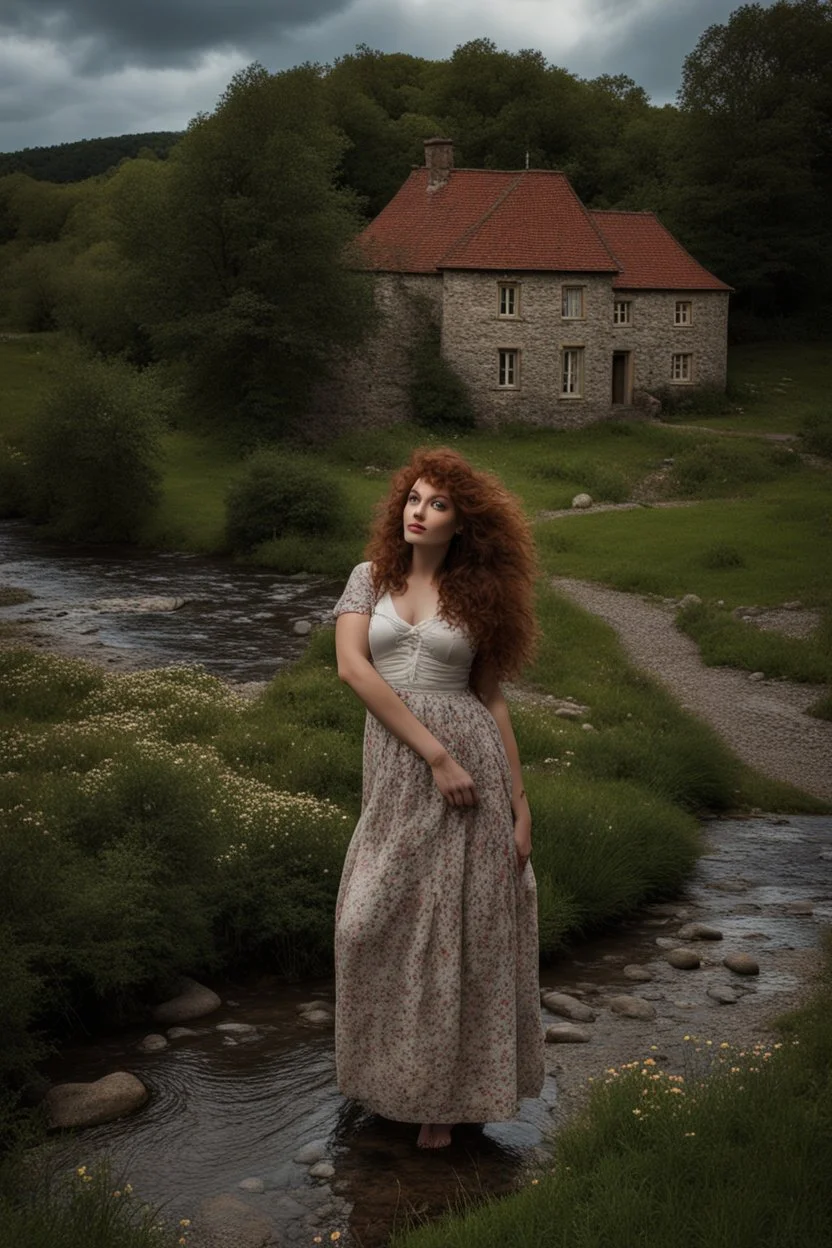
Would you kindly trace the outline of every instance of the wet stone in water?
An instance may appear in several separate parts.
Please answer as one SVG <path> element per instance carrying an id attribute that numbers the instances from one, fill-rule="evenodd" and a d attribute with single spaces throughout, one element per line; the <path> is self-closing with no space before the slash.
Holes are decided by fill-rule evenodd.
<path id="1" fill-rule="evenodd" d="M 544 994 L 542 1001 L 545 1008 L 551 1012 L 576 1022 L 592 1022 L 595 1018 L 595 1013 L 591 1008 L 567 994 L 554 992 Z"/>
<path id="2" fill-rule="evenodd" d="M 707 990 L 707 996 L 713 1000 L 720 1004 L 733 1004 L 740 1000 L 740 996 L 735 990 L 728 986 L 719 984 L 710 986 Z"/>
<path id="3" fill-rule="evenodd" d="M 684 925 L 678 932 L 678 939 L 689 941 L 701 940 L 706 941 L 718 941 L 723 939 L 723 933 L 716 928 L 703 924 L 694 922 Z"/>
<path id="4" fill-rule="evenodd" d="M 656 1010 L 650 1003 L 642 998 L 625 994 L 621 994 L 610 998 L 609 1003 L 610 1009 L 615 1013 L 623 1017 L 648 1021 L 656 1018 Z"/>
<path id="5" fill-rule="evenodd" d="M 325 1159 L 327 1152 L 327 1147 L 326 1142 L 322 1140 L 310 1142 L 299 1150 L 295 1155 L 293 1160 L 299 1164 L 310 1166 Z"/>
<path id="6" fill-rule="evenodd" d="M 738 974 L 747 975 L 758 975 L 760 970 L 759 965 L 750 955 L 741 953 L 727 955 L 723 960 L 723 964 L 729 969 Z"/>
<path id="7" fill-rule="evenodd" d="M 588 1043 L 591 1039 L 591 1032 L 586 1028 L 570 1023 L 560 1023 L 547 1027 L 545 1037 L 546 1043 Z"/>
<path id="8" fill-rule="evenodd" d="M 651 972 L 645 968 L 634 964 L 631 964 L 624 967 L 622 973 L 624 977 L 632 982 L 641 983 L 651 982 L 654 978 Z"/>
<path id="9" fill-rule="evenodd" d="M 673 948 L 667 954 L 667 960 L 670 965 L 677 969 L 691 970 L 699 968 L 701 964 L 700 959 L 697 954 L 690 950 L 679 948 Z"/>

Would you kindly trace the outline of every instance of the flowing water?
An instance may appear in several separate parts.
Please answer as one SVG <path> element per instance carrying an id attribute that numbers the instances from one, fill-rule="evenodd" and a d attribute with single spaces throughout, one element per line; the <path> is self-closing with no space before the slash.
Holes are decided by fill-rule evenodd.
<path id="1" fill-rule="evenodd" d="M 0 576 L 2 582 L 29 590 L 35 597 L 28 603 L 0 609 L 0 618 L 16 620 L 36 631 L 50 647 L 119 666 L 144 667 L 197 662 L 215 675 L 239 682 L 269 680 L 281 665 L 298 657 L 306 642 L 293 631 L 299 618 L 315 623 L 328 613 L 338 593 L 337 584 L 323 577 L 284 577 L 264 569 L 209 556 L 141 551 L 133 547 L 67 545 L 41 541 L 27 524 L 9 521 L 0 523 Z M 185 604 L 174 610 L 142 609 L 153 598 L 182 599 Z"/>
<path id="2" fill-rule="evenodd" d="M 601 1014 L 592 1045 L 574 1046 L 556 1063 L 539 1100 L 524 1102 L 514 1122 L 457 1129 L 453 1148 L 434 1153 L 414 1149 L 414 1127 L 384 1122 L 345 1102 L 335 1087 L 332 1025 L 306 1022 L 297 1007 L 313 999 L 333 1003 L 335 989 L 329 980 L 289 987 L 267 977 L 215 985 L 224 1005 L 159 1052 L 145 1053 L 138 1046 L 153 1024 L 68 1047 L 44 1069 L 52 1082 L 90 1080 L 126 1068 L 144 1080 L 152 1096 L 144 1108 L 127 1118 L 55 1140 L 53 1152 L 59 1166 L 93 1165 L 106 1154 L 143 1199 L 162 1207 L 165 1220 L 199 1219 L 207 1201 L 225 1194 L 247 1205 L 282 1245 L 305 1245 L 338 1230 L 344 1244 L 378 1247 L 408 1218 L 434 1217 L 456 1202 L 514 1191 L 545 1159 L 564 1071 L 572 1063 L 589 1073 L 605 1067 L 620 1024 L 604 1008 L 604 992 L 634 991 L 621 974 L 626 963 L 649 964 L 656 980 L 643 994 L 657 1002 L 660 1015 L 646 1037 L 663 1041 L 682 1018 L 684 1026 L 712 1026 L 716 1006 L 698 989 L 665 966 L 655 947 L 674 923 L 674 906 L 654 908 L 617 925 L 543 972 L 541 982 L 594 1000 Z M 304 647 L 292 626 L 299 617 L 315 621 L 327 615 L 339 587 L 320 578 L 294 579 L 208 557 L 143 553 L 128 549 L 53 546 L 35 540 L 25 524 L 0 524 L 2 579 L 34 593 L 32 602 L 0 612 L 34 627 L 46 644 L 129 667 L 198 661 L 215 674 L 238 681 L 264 681 Z M 733 946 L 765 950 L 762 975 L 744 987 L 739 1011 L 764 1006 L 798 983 L 790 954 L 816 946 L 821 924 L 832 922 L 832 817 L 773 817 L 710 823 L 709 848 L 678 905 L 699 921 L 716 922 Z M 101 602 L 162 596 L 185 598 L 185 606 L 169 612 L 102 608 Z M 312 1141 L 333 1171 L 317 1178 L 294 1157 Z"/>

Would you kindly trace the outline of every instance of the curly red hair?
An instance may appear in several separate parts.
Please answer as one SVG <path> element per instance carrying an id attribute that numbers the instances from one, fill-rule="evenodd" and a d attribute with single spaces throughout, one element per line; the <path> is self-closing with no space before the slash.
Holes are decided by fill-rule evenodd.
<path id="1" fill-rule="evenodd" d="M 499 680 L 516 675 L 533 656 L 539 632 L 534 610 L 534 583 L 537 569 L 530 527 L 517 500 L 494 475 L 474 469 L 458 452 L 447 448 L 418 448 L 392 481 L 390 492 L 379 505 L 365 555 L 371 562 L 375 592 L 405 592 L 413 551 L 404 538 L 402 515 L 409 492 L 419 478 L 449 494 L 460 515 L 463 533 L 454 536 L 442 567 L 439 588 L 439 615 L 468 632 L 477 651 L 472 678 L 487 674 Z"/>

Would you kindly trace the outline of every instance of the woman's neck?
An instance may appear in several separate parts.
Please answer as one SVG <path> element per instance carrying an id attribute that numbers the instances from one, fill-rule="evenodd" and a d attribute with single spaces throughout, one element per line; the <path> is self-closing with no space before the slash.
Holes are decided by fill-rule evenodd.
<path id="1" fill-rule="evenodd" d="M 412 577 L 417 580 L 435 583 L 444 562 L 449 546 L 444 545 L 433 547 L 427 547 L 413 546 L 412 555 L 408 580 Z"/>

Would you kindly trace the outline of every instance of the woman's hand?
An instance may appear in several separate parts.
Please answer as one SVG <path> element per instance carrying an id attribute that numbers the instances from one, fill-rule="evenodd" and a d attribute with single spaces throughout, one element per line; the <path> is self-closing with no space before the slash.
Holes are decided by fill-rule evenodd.
<path id="1" fill-rule="evenodd" d="M 430 763 L 434 779 L 442 795 L 450 805 L 457 807 L 474 807 L 478 801 L 474 783 L 471 777 L 444 749 L 441 754 Z"/>
<path id="2" fill-rule="evenodd" d="M 531 817 L 528 805 L 524 798 L 514 817 L 514 834 L 518 871 L 522 873 L 530 857 L 532 848 L 531 837 Z"/>

